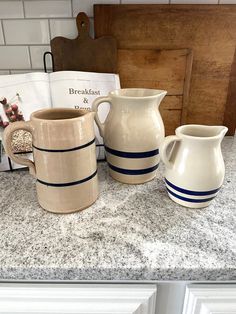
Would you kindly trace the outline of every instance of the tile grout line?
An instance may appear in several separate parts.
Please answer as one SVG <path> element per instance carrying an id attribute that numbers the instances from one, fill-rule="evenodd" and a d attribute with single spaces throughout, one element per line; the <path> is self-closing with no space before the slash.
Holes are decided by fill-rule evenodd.
<path id="1" fill-rule="evenodd" d="M 45 69 L 39 68 L 35 69 L 26 69 L 20 68 L 22 69 L 16 69 L 0 70 L 1 71 L 9 71 L 11 75 L 12 74 L 17 74 L 19 73 L 12 73 L 15 72 L 23 72 L 21 73 L 20 74 L 28 73 L 31 73 L 32 71 L 33 70 L 35 72 L 41 72 L 45 73 L 44 70 Z"/>
<path id="2" fill-rule="evenodd" d="M 0 47 L 5 47 L 3 46 L 10 47 L 20 47 L 35 46 L 41 46 L 45 47 L 46 46 L 50 46 L 50 43 L 45 44 L 39 43 L 34 44 L 30 43 L 19 44 L 15 43 L 17 44 L 4 44 L 0 45 Z"/>
<path id="3" fill-rule="evenodd" d="M 73 0 L 70 0 L 71 4 L 71 15 L 73 19 Z"/>
<path id="4" fill-rule="evenodd" d="M 25 47 L 25 48 L 29 46 L 32 47 L 30 46 L 35 47 L 46 47 L 51 45 L 49 44 L 39 44 L 41 43 L 37 44 L 33 44 L 30 43 L 26 44 L 12 44 L 0 45 L 0 48 L 5 47 Z"/>
<path id="5" fill-rule="evenodd" d="M 4 27 L 2 18 L 1 20 L 1 24 L 3 37 L 4 44 L 0 46 L 6 46 L 6 40 Z"/>
<path id="6" fill-rule="evenodd" d="M 95 35 L 94 22 L 94 17 L 89 17 L 90 28 L 89 35 L 94 39 L 95 39 Z"/>
<path id="7" fill-rule="evenodd" d="M 48 24 L 49 36 L 51 42 L 52 37 L 51 32 L 51 26 L 50 19 L 48 19 Z M 50 42 L 49 43 L 50 46 Z"/>
<path id="8" fill-rule="evenodd" d="M 37 21 L 41 21 L 39 20 L 44 21 L 50 19 L 62 19 L 69 20 L 73 18 L 74 17 L 57 17 L 53 16 L 55 17 L 35 17 L 19 18 L 2 18 L 3 21 L 32 21 L 36 20 Z M 1 0 L 0 1 L 1 3 Z"/>
<path id="9" fill-rule="evenodd" d="M 31 55 L 30 46 L 26 46 L 28 47 L 29 59 L 30 63 L 30 67 L 32 70 L 32 60 Z"/>
<path id="10" fill-rule="evenodd" d="M 23 11 L 24 19 L 26 19 L 25 8 L 25 3 L 26 2 L 22 1 Z"/>

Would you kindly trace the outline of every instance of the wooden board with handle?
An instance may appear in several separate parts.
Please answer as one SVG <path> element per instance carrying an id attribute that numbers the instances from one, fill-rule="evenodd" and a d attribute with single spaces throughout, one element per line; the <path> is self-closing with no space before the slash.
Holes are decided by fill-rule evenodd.
<path id="1" fill-rule="evenodd" d="M 82 12 L 77 15 L 76 21 L 78 32 L 78 37 L 75 39 L 70 39 L 62 37 L 56 37 L 51 40 L 51 49 L 54 61 L 54 70 L 57 71 L 67 70 L 95 72 L 112 73 L 116 72 L 117 47 L 115 38 L 111 36 L 104 36 L 94 40 L 89 35 L 89 19 L 85 13 Z"/>
<path id="2" fill-rule="evenodd" d="M 194 56 L 187 118 L 186 123 L 192 123 L 226 125 L 229 129 L 228 135 L 233 135 L 236 127 L 236 96 L 235 92 L 236 88 L 235 72 L 234 67 L 236 63 L 236 56 L 235 52 L 236 44 L 236 5 L 170 5 L 146 4 L 133 5 L 95 5 L 94 10 L 94 14 L 95 36 L 111 35 L 117 38 L 118 49 L 173 49 L 188 48 L 192 49 Z"/>
<path id="3" fill-rule="evenodd" d="M 119 74 L 122 88 L 146 88 L 163 89 L 168 91 L 167 95 L 161 103 L 160 110 L 164 122 L 166 135 L 173 134 L 176 127 L 186 122 L 189 91 L 193 55 L 191 49 L 166 50 L 144 49 L 118 49 L 117 68 Z"/>

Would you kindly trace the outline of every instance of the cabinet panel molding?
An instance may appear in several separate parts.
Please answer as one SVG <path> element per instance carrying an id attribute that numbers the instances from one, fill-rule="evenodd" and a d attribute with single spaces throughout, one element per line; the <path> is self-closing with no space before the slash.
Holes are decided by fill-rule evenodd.
<path id="1" fill-rule="evenodd" d="M 236 314 L 236 284 L 193 284 L 187 286 L 186 291 L 184 303 L 183 314 Z"/>
<path id="2" fill-rule="evenodd" d="M 22 313 L 27 314 L 31 313 L 50 314 L 52 313 L 57 314 L 107 314 L 113 313 L 118 314 L 155 314 L 156 292 L 156 285 L 106 284 L 30 284 L 22 284 L 12 283 L 10 284 L 0 284 L 0 313 L 9 314 L 13 314 Z"/>

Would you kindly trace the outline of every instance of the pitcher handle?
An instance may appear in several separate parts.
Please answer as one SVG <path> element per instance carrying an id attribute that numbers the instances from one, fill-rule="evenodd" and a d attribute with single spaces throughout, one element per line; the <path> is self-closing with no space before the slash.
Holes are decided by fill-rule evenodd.
<path id="1" fill-rule="evenodd" d="M 168 159 L 167 154 L 167 150 L 169 146 L 172 142 L 180 141 L 181 140 L 178 136 L 174 135 L 170 135 L 172 136 L 166 136 L 160 147 L 160 156 L 162 160 L 167 168 L 170 168 L 174 165 L 170 161 L 171 152 L 169 157 Z"/>
<path id="2" fill-rule="evenodd" d="M 104 137 L 105 129 L 105 120 L 104 123 L 101 123 L 101 122 L 98 115 L 98 108 L 101 103 L 106 102 L 110 103 L 111 105 L 111 98 L 109 97 L 99 97 L 95 99 L 92 105 L 92 109 L 95 113 L 95 120 L 97 124 L 99 131 L 100 135 L 103 137 Z"/>
<path id="3" fill-rule="evenodd" d="M 32 125 L 30 121 L 24 122 L 26 121 L 19 121 L 8 125 L 5 129 L 4 132 L 4 148 L 8 156 L 15 162 L 22 165 L 29 167 L 30 174 L 34 176 L 36 176 L 35 164 L 29 159 L 23 158 L 18 156 L 13 153 L 12 148 L 12 136 L 15 131 L 20 130 L 24 130 L 30 132 L 32 135 L 33 129 Z"/>

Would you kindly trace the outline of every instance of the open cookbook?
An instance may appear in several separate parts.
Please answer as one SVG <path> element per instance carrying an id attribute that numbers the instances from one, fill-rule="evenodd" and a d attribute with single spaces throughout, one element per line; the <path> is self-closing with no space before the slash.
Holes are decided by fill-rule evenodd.
<path id="1" fill-rule="evenodd" d="M 32 73 L 0 76 L 0 141 L 4 130 L 9 123 L 23 120 L 28 121 L 31 113 L 37 110 L 45 108 L 59 108 L 63 107 L 81 109 L 90 108 L 94 99 L 100 96 L 106 96 L 110 91 L 120 88 L 119 76 L 115 74 L 69 71 L 60 71 L 62 72 L 44 73 Z M 31 154 L 32 150 L 31 136 L 27 131 L 18 131 L 13 135 L 12 144 L 13 149 L 15 154 L 27 153 Z M 4 153 L 3 147 L 0 159 L 0 171 L 21 168 L 22 166 L 15 163 L 8 158 Z M 100 137 L 97 126 L 95 124 L 95 130 L 97 150 L 97 159 L 104 159 L 104 150 L 102 138 Z M 105 103 L 99 109 L 99 114 L 101 121 L 104 121 L 109 110 L 109 104 Z"/>

